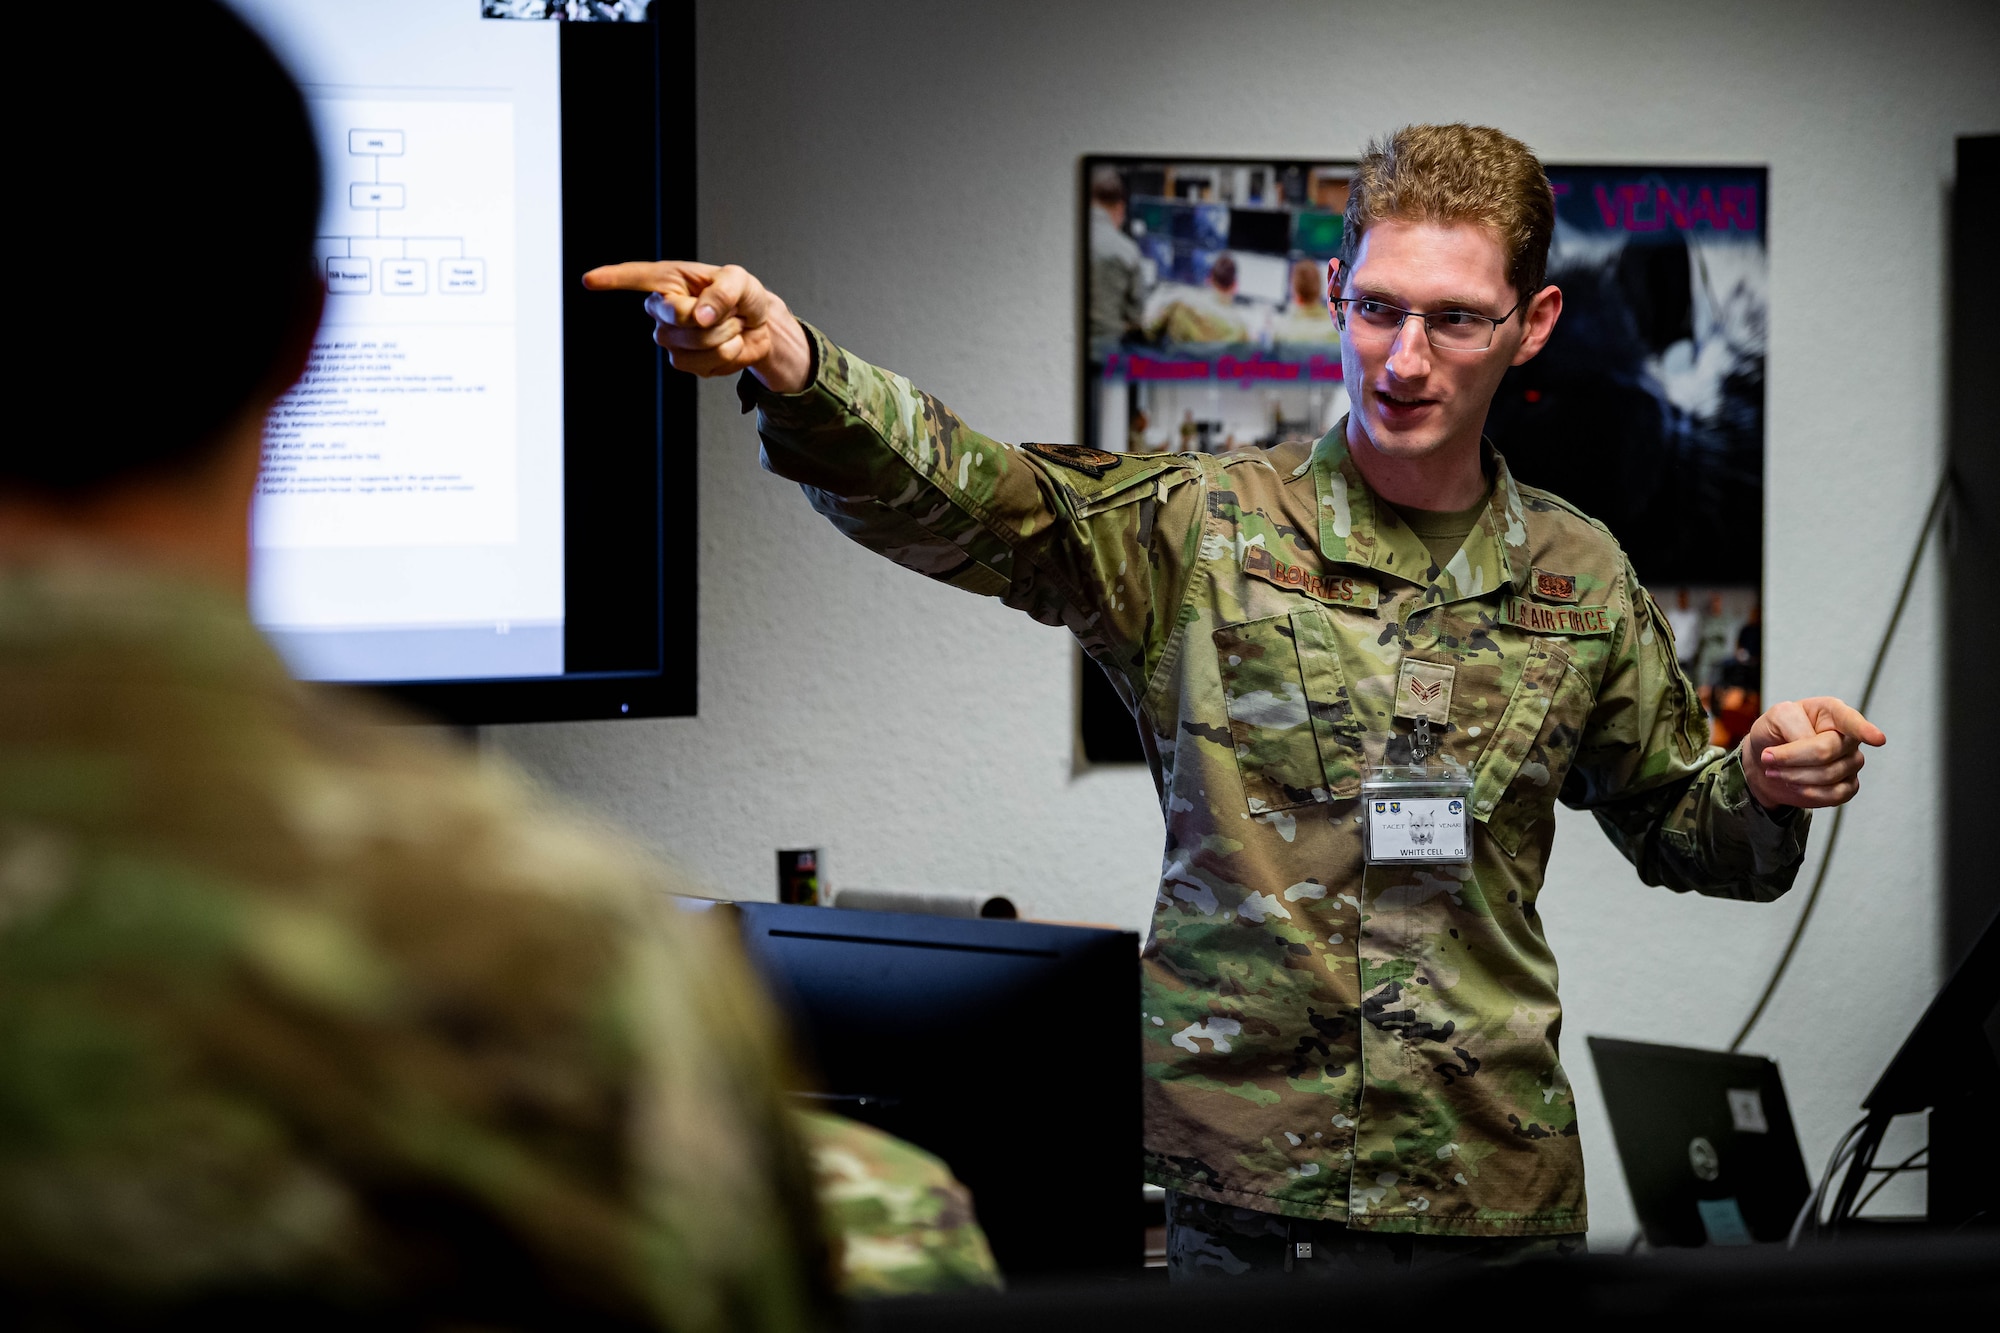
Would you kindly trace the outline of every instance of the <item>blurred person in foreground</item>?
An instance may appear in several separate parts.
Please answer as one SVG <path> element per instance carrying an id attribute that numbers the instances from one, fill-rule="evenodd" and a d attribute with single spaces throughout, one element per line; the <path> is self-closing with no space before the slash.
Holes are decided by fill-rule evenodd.
<path id="1" fill-rule="evenodd" d="M 245 616 L 249 521 L 266 413 L 305 367 L 323 301 L 311 256 L 322 183 L 301 94 L 261 41 L 218 4 L 128 8 L 89 34 L 91 76 L 36 134 L 29 166 L 49 196 L 40 221 L 78 260 L 31 270 L 13 312 L 32 339 L 14 395 L 71 414 L 57 429 L 13 434 L 0 457 L 0 1281 L 13 1314 L 94 1325 L 257 1314 L 283 1327 L 326 1312 L 398 1325 L 791 1330 L 832 1323 L 836 1294 L 992 1284 L 994 1272 L 962 1191 L 934 1159 L 859 1126 L 786 1109 L 784 1055 L 774 1019 L 720 918 L 674 909 L 672 876 L 611 837 L 539 811 L 520 781 L 383 723 L 394 719 L 294 682 Z M 186 154 L 147 124 L 204 127 L 233 155 L 203 177 L 204 209 L 151 212 L 186 184 Z M 155 282 L 153 260 L 203 254 L 213 217 L 229 217 L 228 270 L 188 284 Z M 30 49 L 62 50 L 74 31 L 29 32 Z M 200 78 L 158 56 L 201 51 Z"/>

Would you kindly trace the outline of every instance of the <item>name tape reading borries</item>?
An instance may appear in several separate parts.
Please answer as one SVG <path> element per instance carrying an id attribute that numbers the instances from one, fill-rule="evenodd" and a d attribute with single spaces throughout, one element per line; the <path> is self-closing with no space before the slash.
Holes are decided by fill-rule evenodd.
<path id="1" fill-rule="evenodd" d="M 1368 609 L 1378 607 L 1379 590 L 1373 585 L 1345 575 L 1323 573 L 1285 562 L 1260 547 L 1250 547 L 1243 552 L 1243 568 L 1246 573 L 1278 586 L 1301 592 L 1322 602 Z"/>

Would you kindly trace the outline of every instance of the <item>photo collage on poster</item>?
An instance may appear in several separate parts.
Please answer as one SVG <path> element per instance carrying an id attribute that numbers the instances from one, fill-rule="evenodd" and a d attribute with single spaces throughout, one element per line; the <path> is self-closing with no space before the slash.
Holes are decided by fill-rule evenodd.
<path id="1" fill-rule="evenodd" d="M 1765 351 L 1768 302 L 1765 169 L 1750 167 L 1547 166 L 1558 209 L 1548 280 L 1564 291 L 1564 312 L 1546 349 L 1503 381 L 1486 428 L 1517 480 L 1552 491 L 1612 529 L 1670 622 L 1683 663 L 1708 708 L 1714 742 L 1734 745 L 1761 710 L 1761 589 Z M 1120 452 L 1230 452 L 1325 435 L 1348 410 L 1337 330 L 1326 308 L 1325 265 L 1338 251 L 1352 163 L 1257 160 L 1087 157 L 1084 162 L 1084 444 Z M 1081 735 L 1086 758 L 1099 763 L 1139 757 L 1117 696 L 1085 668 Z"/>
<path id="2" fill-rule="evenodd" d="M 1090 444 L 1126 452 L 1219 452 L 1320 436 L 1346 411 L 1337 333 L 1325 301 L 1325 267 L 1338 248 L 1351 166 L 1293 162 L 1183 162 L 1089 159 L 1085 166 L 1088 251 L 1086 310 Z"/>

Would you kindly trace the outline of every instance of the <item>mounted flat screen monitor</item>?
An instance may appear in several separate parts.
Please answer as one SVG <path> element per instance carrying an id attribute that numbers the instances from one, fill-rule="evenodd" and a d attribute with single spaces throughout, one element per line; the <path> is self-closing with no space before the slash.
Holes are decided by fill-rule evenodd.
<path id="1" fill-rule="evenodd" d="M 692 251 L 692 80 L 659 80 L 663 44 L 686 45 L 684 6 L 496 0 L 232 0 L 305 86 L 327 179 L 316 261 L 329 297 L 306 377 L 272 414 L 254 517 L 251 604 L 256 621 L 300 678 L 386 690 L 429 717 L 462 724 L 694 713 L 692 382 L 666 373 L 637 300 L 583 292 L 579 275 L 599 263 Z M 254 170 L 254 163 L 202 162 L 199 147 L 228 127 L 188 127 L 191 204 L 203 169 Z M 217 253 L 206 280 L 228 280 L 225 253 Z M 218 244 L 247 221 L 218 218 Z"/>

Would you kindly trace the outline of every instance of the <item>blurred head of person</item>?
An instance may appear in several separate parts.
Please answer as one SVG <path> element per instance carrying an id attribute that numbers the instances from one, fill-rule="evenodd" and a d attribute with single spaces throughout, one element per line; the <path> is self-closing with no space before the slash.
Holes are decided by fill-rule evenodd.
<path id="1" fill-rule="evenodd" d="M 1326 288 L 1317 265 L 1312 260 L 1302 259 L 1293 265 L 1291 272 L 1291 287 L 1294 303 L 1305 310 L 1324 306 L 1326 298 Z"/>
<path id="2" fill-rule="evenodd" d="M 1209 284 L 1219 293 L 1226 296 L 1234 296 L 1238 281 L 1238 266 L 1233 256 L 1225 253 L 1216 258 L 1209 270 L 1207 278 Z"/>
<path id="3" fill-rule="evenodd" d="M 87 49 L 87 71 L 44 88 L 36 132 L 23 137 L 23 175 L 37 182 L 36 233 L 50 237 L 71 262 L 24 265 L 15 310 L 25 337 L 18 383 L 56 410 L 0 454 L 0 561 L 58 544 L 90 544 L 240 584 L 248 573 L 248 509 L 254 494 L 265 415 L 303 372 L 323 302 L 312 250 L 322 191 L 320 162 L 307 108 L 297 86 L 263 40 L 215 0 L 184 0 L 173 5 L 119 6 L 112 21 L 93 23 L 63 5 L 32 8 L 15 16 L 15 39 L 27 50 Z"/>
<path id="4" fill-rule="evenodd" d="M 1329 265 L 1329 288 L 1341 297 L 1370 303 L 1343 310 L 1343 370 L 1355 405 L 1350 417 L 1350 444 L 1410 462 L 1452 449 L 1476 451 L 1489 404 L 1506 368 L 1534 357 L 1546 341 L 1561 310 L 1561 292 L 1544 284 L 1554 221 L 1554 197 L 1540 163 L 1526 145 L 1494 128 L 1453 124 L 1407 126 L 1369 145 L 1350 183 L 1339 257 Z M 1477 328 L 1486 346 L 1453 346 L 1452 334 Z M 1442 318 L 1446 326 L 1395 316 L 1398 309 Z"/>
<path id="5" fill-rule="evenodd" d="M 1123 178 L 1114 167 L 1099 167 L 1093 171 L 1090 184 L 1090 199 L 1093 206 L 1105 213 L 1114 224 L 1122 227 L 1126 218 L 1128 191 Z"/>

